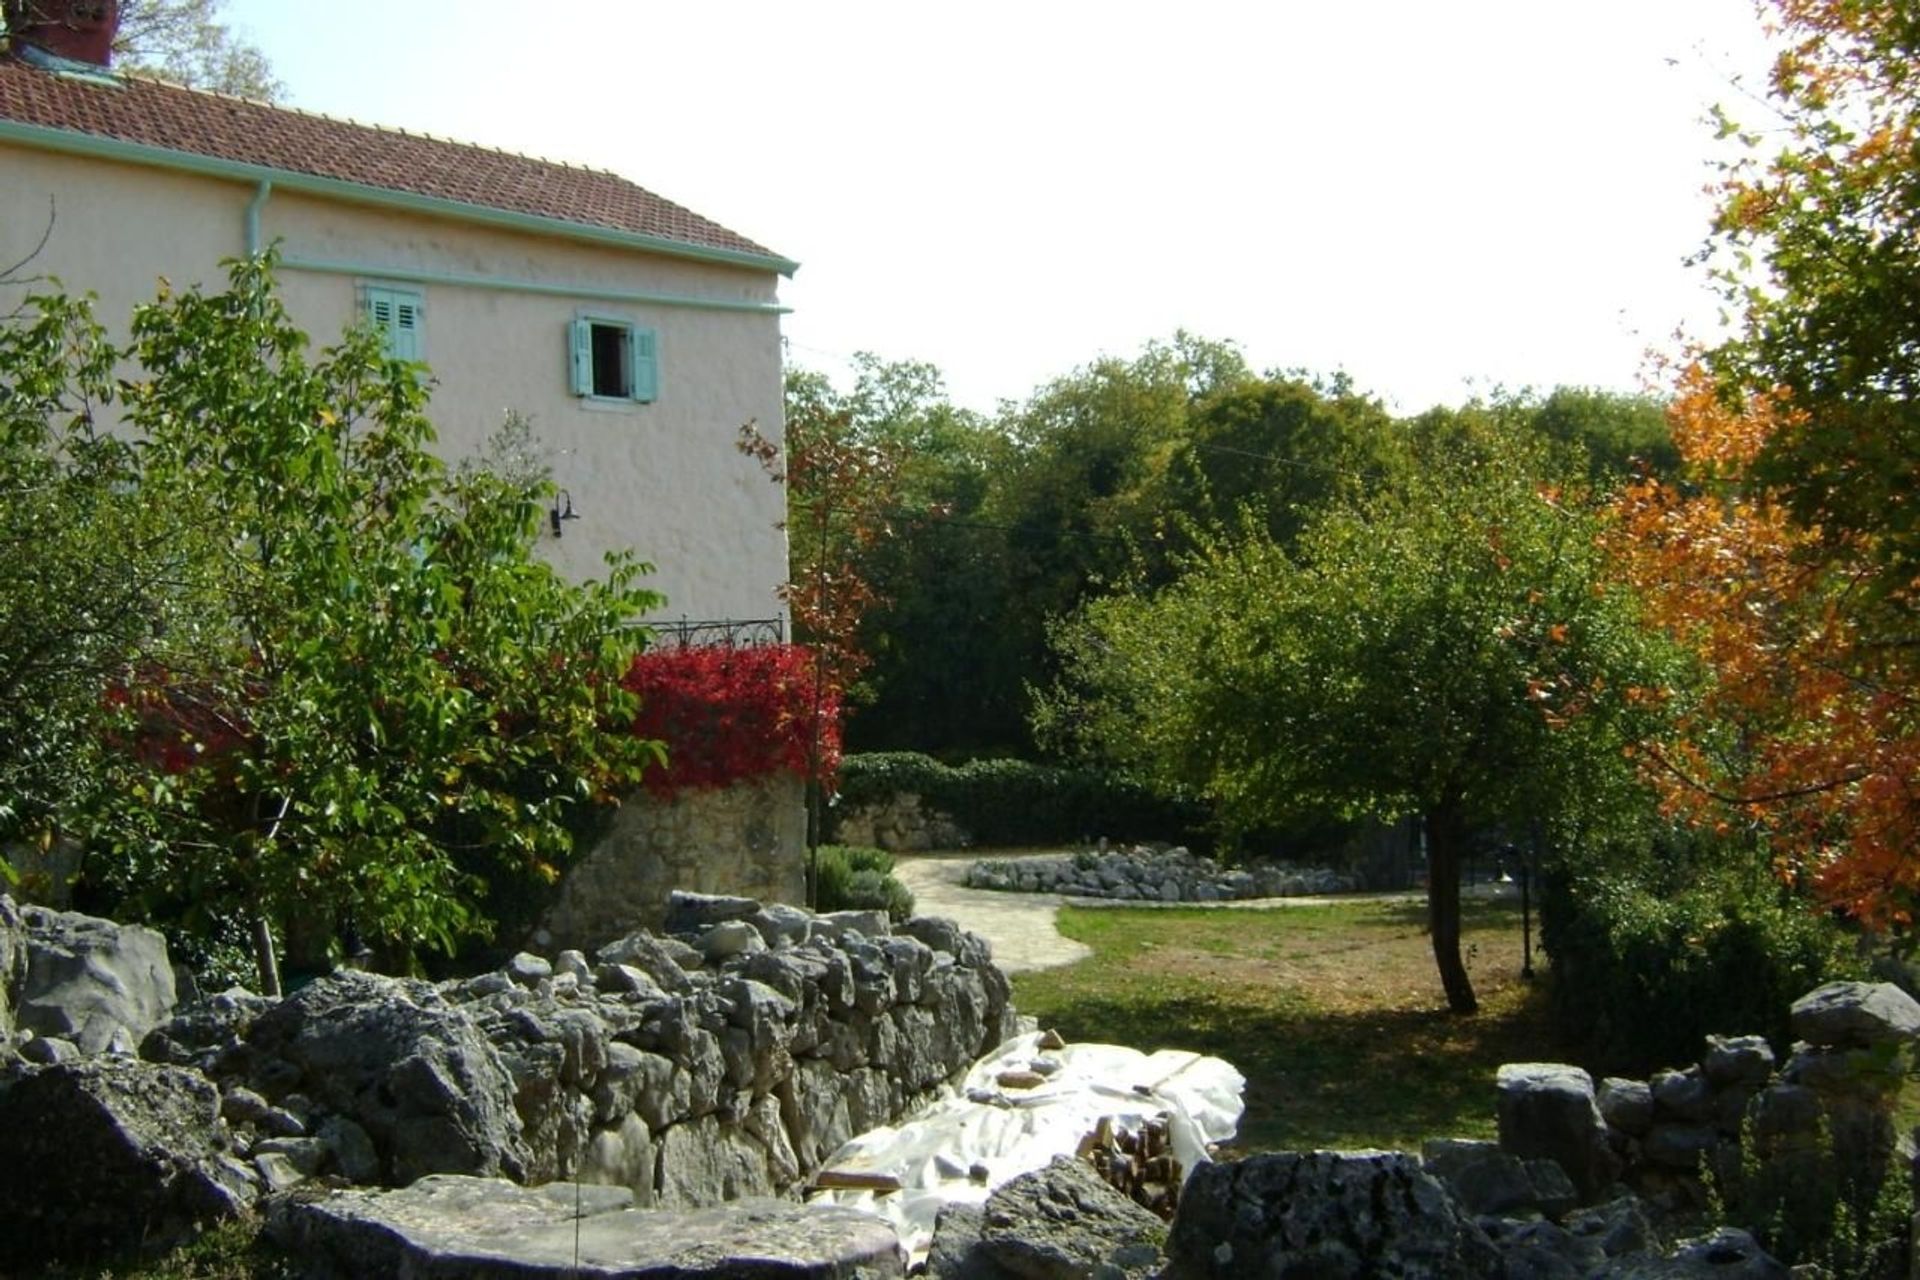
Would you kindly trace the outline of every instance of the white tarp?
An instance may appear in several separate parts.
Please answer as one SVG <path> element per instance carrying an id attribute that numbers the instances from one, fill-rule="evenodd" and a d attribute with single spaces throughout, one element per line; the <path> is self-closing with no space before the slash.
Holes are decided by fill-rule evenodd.
<path id="1" fill-rule="evenodd" d="M 823 1170 L 893 1175 L 903 1189 L 891 1192 L 822 1190 L 809 1198 L 869 1211 L 892 1220 L 915 1265 L 926 1256 L 939 1207 L 950 1202 L 982 1203 L 993 1188 L 1018 1175 L 1044 1167 L 1057 1155 L 1071 1156 L 1104 1116 L 1131 1133 L 1156 1118 L 1167 1120 L 1173 1155 L 1187 1171 L 1207 1159 L 1206 1148 L 1233 1136 L 1243 1110 L 1244 1077 L 1223 1059 L 1166 1049 L 1149 1054 L 1119 1046 L 1084 1043 L 1043 1051 L 1038 1032 L 1010 1039 L 969 1071 L 958 1092 L 935 1102 L 902 1127 L 879 1127 L 850 1140 L 825 1162 Z M 1038 1059 L 1054 1068 L 1036 1088 L 1002 1088 L 997 1081 L 1003 1072 L 1029 1070 Z M 976 1164 L 987 1171 L 983 1182 L 969 1176 Z"/>

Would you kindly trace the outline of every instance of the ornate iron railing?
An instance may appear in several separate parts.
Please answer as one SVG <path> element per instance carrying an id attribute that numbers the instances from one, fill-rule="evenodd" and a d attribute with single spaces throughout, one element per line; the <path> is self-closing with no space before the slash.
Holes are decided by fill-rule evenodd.
<path id="1" fill-rule="evenodd" d="M 683 618 L 679 621 L 649 620 L 634 624 L 649 627 L 654 633 L 655 648 L 682 649 L 705 646 L 758 647 L 783 644 L 786 639 L 786 623 L 783 617 L 762 619 L 693 621 Z"/>

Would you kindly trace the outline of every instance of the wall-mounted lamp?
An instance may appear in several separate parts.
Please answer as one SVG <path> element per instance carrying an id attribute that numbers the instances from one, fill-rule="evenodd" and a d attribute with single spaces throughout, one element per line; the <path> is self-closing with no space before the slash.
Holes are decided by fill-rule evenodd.
<path id="1" fill-rule="evenodd" d="M 552 534 L 556 538 L 562 537 L 562 525 L 563 521 L 579 519 L 579 515 L 574 509 L 569 491 L 562 489 L 556 495 L 554 503 L 549 512 L 549 522 Z"/>

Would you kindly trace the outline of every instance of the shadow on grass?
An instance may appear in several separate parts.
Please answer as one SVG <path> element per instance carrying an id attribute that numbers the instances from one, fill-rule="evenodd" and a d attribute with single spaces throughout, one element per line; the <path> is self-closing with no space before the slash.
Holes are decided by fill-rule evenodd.
<path id="1" fill-rule="evenodd" d="M 1246 1076 L 1246 1112 L 1233 1147 L 1239 1152 L 1365 1146 L 1417 1150 L 1424 1138 L 1446 1136 L 1492 1137 L 1495 1129 L 1495 1073 L 1503 1062 L 1540 1058 L 1550 1035 L 1543 994 L 1528 988 L 1496 992 L 1480 1015 L 1462 1019 L 1439 1009 L 1332 1012 L 1286 1003 L 1274 1008 L 1248 1009 L 1201 990 L 1150 1000 L 1071 995 L 1043 1010 L 1042 1024 L 1055 1027 L 1070 1039 L 1196 1051 L 1225 1059 Z"/>
<path id="2" fill-rule="evenodd" d="M 1521 904 L 1517 897 L 1465 897 L 1462 902 L 1462 923 L 1469 927 L 1506 927 L 1519 928 L 1522 915 Z M 1425 899 L 1383 900 L 1366 905 L 1375 923 L 1424 929 L 1428 920 L 1428 907 Z M 1537 928 L 1538 906 L 1533 911 Z"/>
<path id="3" fill-rule="evenodd" d="M 1476 897 L 1463 901 L 1463 950 L 1483 1005 L 1475 1017 L 1446 1013 L 1425 931 L 1426 903 L 1416 900 L 1355 900 L 1263 910 L 1062 910 L 1060 931 L 1092 947 L 1091 957 L 1064 968 L 1024 974 L 1015 979 L 1015 1004 L 1072 1039 L 1195 1051 L 1223 1058 L 1246 1076 L 1246 1113 L 1236 1147 L 1242 1151 L 1363 1146 L 1413 1148 L 1430 1136 L 1492 1136 L 1496 1127 L 1494 1078 L 1502 1062 L 1569 1058 L 1555 1031 L 1544 991 L 1520 978 L 1521 915 L 1517 901 Z"/>

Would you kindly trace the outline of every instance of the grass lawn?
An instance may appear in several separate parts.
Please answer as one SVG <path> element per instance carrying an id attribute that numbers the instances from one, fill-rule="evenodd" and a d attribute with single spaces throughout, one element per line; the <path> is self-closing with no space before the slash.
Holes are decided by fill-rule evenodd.
<path id="1" fill-rule="evenodd" d="M 1343 903 L 1263 910 L 1063 908 L 1060 931 L 1094 948 L 1093 957 L 1066 968 L 1019 975 L 1013 980 L 1016 1007 L 1072 1039 L 1205 1052 L 1228 1060 L 1247 1078 L 1245 1115 L 1235 1147 L 1238 1152 L 1368 1146 L 1416 1150 L 1427 1136 L 1495 1136 L 1495 1071 L 1508 1060 L 1567 1060 L 1551 1029 L 1543 990 L 1521 978 L 1521 916 L 1516 903 L 1470 899 L 1463 906 L 1463 949 L 1482 1007 L 1475 1017 L 1448 1014 L 1425 931 L 1422 902 Z"/>

